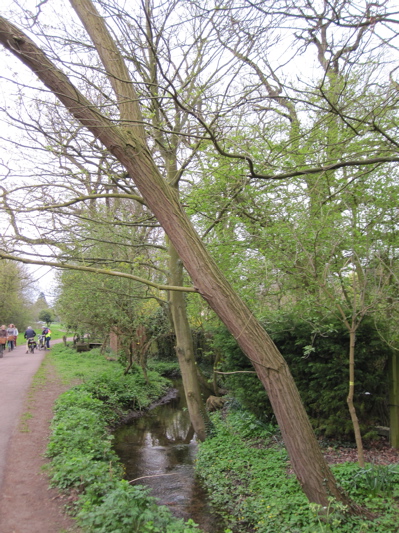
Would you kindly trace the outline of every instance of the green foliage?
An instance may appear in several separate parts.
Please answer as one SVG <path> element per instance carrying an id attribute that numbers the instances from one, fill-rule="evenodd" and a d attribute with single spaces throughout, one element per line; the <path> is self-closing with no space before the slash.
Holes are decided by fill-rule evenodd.
<path id="1" fill-rule="evenodd" d="M 336 533 L 365 532 L 381 533 L 396 532 L 399 513 L 397 501 L 387 498 L 387 492 L 376 494 L 371 483 L 365 479 L 364 473 L 356 464 L 350 463 L 334 466 L 334 474 L 342 486 L 357 503 L 366 506 L 377 515 L 373 521 L 349 515 L 343 505 L 332 500 L 328 509 L 321 510 L 319 506 L 309 503 L 290 469 L 286 452 L 279 439 L 270 426 L 259 423 L 252 414 L 236 409 L 228 412 L 224 418 L 218 413 L 211 415 L 214 428 L 212 437 L 200 445 L 196 466 L 197 472 L 207 486 L 210 497 L 234 532 L 281 533 L 305 533 L 332 532 Z M 389 477 L 390 492 L 395 496 L 399 488 L 399 481 L 396 468 L 381 467 L 385 477 Z M 376 477 L 372 474 L 370 480 Z"/>
<path id="2" fill-rule="evenodd" d="M 381 497 L 399 496 L 399 465 L 383 465 L 369 464 L 362 468 L 356 468 L 355 472 L 352 464 L 348 463 L 335 466 L 335 474 L 339 477 L 341 485 L 347 490 L 363 498 L 382 496 Z"/>
<path id="3" fill-rule="evenodd" d="M 326 323 L 316 331 L 308 322 L 298 320 L 293 315 L 283 315 L 268 321 L 267 330 L 288 363 L 314 428 L 320 434 L 338 439 L 352 439 L 353 428 L 347 406 L 346 399 L 348 392 L 348 333 L 339 321 Z M 355 403 L 362 431 L 372 437 L 374 425 L 386 425 L 388 420 L 387 403 L 387 376 L 386 367 L 390 351 L 386 344 L 381 340 L 372 322 L 365 319 L 357 331 L 356 352 L 356 370 Z M 236 374 L 226 378 L 226 385 L 242 403 L 259 417 L 272 417 L 272 411 L 265 392 L 255 374 Z M 224 354 L 223 371 L 254 370 L 233 338 L 225 329 L 219 329 L 215 335 L 215 348 Z"/>
<path id="4" fill-rule="evenodd" d="M 186 523 L 182 520 L 173 519 L 168 509 L 164 506 L 158 506 L 155 499 L 149 496 L 149 490 L 141 486 L 131 486 L 128 482 L 121 480 L 103 497 L 100 505 L 94 500 L 95 504 L 93 506 L 93 497 L 89 491 L 82 500 L 82 507 L 77 516 L 79 523 L 86 532 L 107 533 L 191 533 L 199 531 L 196 526 L 191 520 Z"/>
<path id="5" fill-rule="evenodd" d="M 0 282 L 1 292 L 0 309 L 1 323 L 7 326 L 12 323 L 21 331 L 26 329 L 26 327 L 31 320 L 31 314 L 30 309 L 31 305 L 29 289 L 33 284 L 31 276 L 23 265 L 4 259 L 0 261 Z"/>
<path id="6" fill-rule="evenodd" d="M 52 458 L 52 485 L 61 489 L 69 489 L 74 488 L 81 492 L 94 484 L 102 486 L 102 491 L 108 485 L 112 487 L 114 479 L 118 480 L 123 474 L 123 468 L 118 462 L 118 457 L 110 457 L 108 462 L 103 460 L 98 460 L 92 455 L 80 450 L 71 450 L 65 449 L 63 454 Z"/>
<path id="7" fill-rule="evenodd" d="M 124 375 L 122 367 L 116 367 L 111 375 L 107 373 L 98 375 L 85 384 L 85 389 L 89 391 L 93 396 L 110 405 L 117 407 L 133 409 L 141 409 L 146 407 L 156 398 L 162 395 L 170 384 L 169 381 L 162 377 L 154 371 L 147 371 L 148 383 L 143 375 L 141 369 L 137 368 L 135 373 Z"/>
<path id="8" fill-rule="evenodd" d="M 148 362 L 148 368 L 157 372 L 163 376 L 172 377 L 176 377 L 180 376 L 180 369 L 179 364 L 177 360 L 173 361 L 168 361 L 156 359 L 150 359 Z"/>
<path id="9" fill-rule="evenodd" d="M 108 460 L 112 454 L 112 436 L 107 433 L 106 428 L 101 422 L 101 417 L 98 412 L 78 407 L 72 404 L 67 411 L 65 409 L 60 416 L 56 416 L 52 426 L 52 433 L 47 450 L 47 454 L 52 457 L 62 454 L 70 448 L 81 452 L 91 456 L 96 459 Z"/>
<path id="10" fill-rule="evenodd" d="M 52 361 L 65 382 L 71 384 L 95 377 L 95 376 L 104 372 L 110 372 L 110 367 L 119 367 L 118 363 L 107 361 L 98 348 L 89 352 L 79 353 L 70 347 L 60 343 L 53 345 L 50 355 Z"/>
<path id="11" fill-rule="evenodd" d="M 81 354 L 58 344 L 52 349 L 52 358 L 58 370 L 70 379 L 69 365 L 73 362 L 77 367 L 74 375 L 84 381 L 61 395 L 56 402 L 47 453 L 51 460 L 51 484 L 63 490 L 73 490 L 80 494 L 71 511 L 77 516 L 77 520 L 83 531 L 101 533 L 192 533 L 199 530 L 191 520 L 186 523 L 173 517 L 167 508 L 158 505 L 155 499 L 148 495 L 148 490 L 140 486 L 132 486 L 122 479 L 124 469 L 112 447 L 113 436 L 109 433 L 109 424 L 114 422 L 122 408 L 145 407 L 165 391 L 168 382 L 153 370 L 148 372 L 148 381 L 145 380 L 140 368 L 135 373 L 124 376 L 120 366 L 103 358 L 97 349 Z M 92 371 L 99 366 L 100 372 Z"/>
<path id="12" fill-rule="evenodd" d="M 348 359 L 349 343 L 348 332 L 338 321 L 326 324 L 316 331 L 307 323 L 299 322 L 292 317 L 284 317 L 283 321 L 273 326 L 271 332 L 272 338 L 286 358 L 313 425 L 319 433 L 336 438 L 351 438 L 353 430 L 346 402 L 348 391 Z M 390 350 L 380 338 L 371 320 L 365 319 L 356 333 L 355 376 L 355 395 L 354 400 L 361 428 L 364 434 L 372 430 L 375 425 L 386 425 L 388 420 L 386 401 L 387 387 L 387 366 Z M 310 343 L 314 351 L 305 355 L 303 350 Z"/>
<path id="13" fill-rule="evenodd" d="M 256 374 L 247 374 L 239 373 L 224 377 L 224 384 L 235 398 L 248 409 L 255 413 L 257 417 L 266 420 L 273 416 L 272 410 L 264 388 Z M 213 346 L 214 350 L 223 354 L 221 365 L 219 369 L 227 372 L 250 371 L 254 370 L 251 364 L 241 350 L 233 336 L 222 326 L 214 331 L 213 342 Z"/>
<path id="14" fill-rule="evenodd" d="M 163 328 L 165 315 L 155 299 L 149 299 L 149 294 L 146 290 L 145 285 L 129 279 L 88 273 L 65 271 L 59 276 L 59 292 L 56 304 L 57 313 L 70 330 L 81 335 L 88 334 L 97 339 L 104 339 L 112 330 L 117 331 L 122 342 L 122 349 L 127 354 L 138 325 L 144 323 L 151 331 L 158 332 Z M 111 260 L 114 270 L 151 279 L 152 269 L 148 272 L 142 265 L 147 262 L 147 248 L 140 246 L 135 247 L 136 235 L 132 227 L 124 232 L 120 227 L 117 236 L 113 224 L 102 224 L 98 226 L 92 221 L 81 224 L 80 231 L 87 234 L 88 239 L 94 239 L 95 244 L 91 250 L 98 258 L 98 267 L 107 269 Z M 132 213 L 127 211 L 120 205 L 121 211 L 118 216 L 131 218 Z M 99 206 L 97 214 L 105 218 L 110 215 Z M 126 258 L 117 262 L 116 257 Z M 143 234 L 136 237 L 141 241 Z M 112 218 L 117 215 L 113 211 Z"/>
<path id="15" fill-rule="evenodd" d="M 41 321 L 45 322 L 49 327 L 53 321 L 54 323 L 54 314 L 52 310 L 50 309 L 43 309 L 45 310 L 41 310 L 38 317 L 40 321 Z"/>

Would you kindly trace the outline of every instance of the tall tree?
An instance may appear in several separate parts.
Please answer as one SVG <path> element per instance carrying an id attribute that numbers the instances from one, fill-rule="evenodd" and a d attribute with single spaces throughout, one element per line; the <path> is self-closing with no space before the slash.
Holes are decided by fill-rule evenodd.
<path id="1" fill-rule="evenodd" d="M 286 363 L 253 315 L 230 286 L 208 253 L 192 227 L 178 199 L 177 191 L 164 180 L 151 154 L 140 108 L 138 104 L 138 95 L 123 57 L 104 20 L 90 0 L 72 0 L 71 3 L 77 12 L 102 63 L 109 85 L 107 94 L 111 94 L 111 87 L 117 101 L 112 103 L 119 110 L 119 120 L 112 120 L 96 106 L 93 95 L 89 101 L 70 80 L 43 52 L 30 38 L 5 19 L 0 20 L 0 40 L 5 47 L 33 71 L 50 91 L 54 93 L 73 116 L 99 140 L 127 170 L 127 179 L 134 181 L 145 201 L 165 230 L 192 279 L 197 290 L 226 324 L 254 365 L 259 377 L 267 390 L 283 435 L 296 474 L 310 500 L 326 505 L 331 495 L 341 500 L 347 501 L 337 487 L 317 444 Z M 213 141 L 222 155 L 231 156 L 249 165 L 251 178 L 268 179 L 271 174 L 255 172 L 252 159 L 245 155 L 235 155 L 221 148 L 217 137 L 201 117 L 203 106 L 197 106 L 196 115 L 209 140 Z M 184 106 L 164 72 L 165 80 L 175 101 Z M 218 106 L 218 113 L 232 108 L 226 96 L 221 95 L 222 107 Z M 282 174 L 287 177 L 299 173 L 315 171 L 301 168 Z M 361 163 L 344 161 L 333 164 L 359 164 Z M 392 160 L 393 156 L 389 154 L 380 161 Z M 245 104 L 247 95 L 241 98 L 241 105 Z M 374 163 L 373 158 L 360 164 Z M 219 98 L 216 90 L 214 102 Z M 241 69 L 238 64 L 235 74 Z M 5 203 L 10 213 L 10 205 Z"/>

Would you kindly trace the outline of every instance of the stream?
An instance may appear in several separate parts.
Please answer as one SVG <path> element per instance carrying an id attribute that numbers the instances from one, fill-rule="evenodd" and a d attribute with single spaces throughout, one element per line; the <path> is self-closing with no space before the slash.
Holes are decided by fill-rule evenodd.
<path id="1" fill-rule="evenodd" d="M 179 390 L 178 398 L 151 410 L 143 416 L 117 429 L 114 434 L 115 438 L 114 448 L 125 467 L 126 477 L 129 481 L 134 480 L 138 484 L 144 485 L 152 489 L 151 494 L 159 500 L 160 504 L 168 506 L 171 511 L 175 516 L 187 520 L 191 517 L 206 533 L 222 533 L 224 528 L 217 516 L 213 513 L 206 494 L 194 472 L 194 464 L 197 448 L 197 443 L 187 410 L 183 388 L 180 382 L 176 382 L 172 385 Z"/>

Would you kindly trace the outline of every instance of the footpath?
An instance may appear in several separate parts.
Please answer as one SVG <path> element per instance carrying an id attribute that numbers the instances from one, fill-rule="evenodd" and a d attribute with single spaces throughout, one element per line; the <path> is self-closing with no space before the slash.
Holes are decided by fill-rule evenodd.
<path id="1" fill-rule="evenodd" d="M 45 355 L 45 351 L 35 350 L 34 354 L 26 354 L 26 346 L 22 345 L 16 347 L 12 352 L 4 351 L 3 358 L 0 358 L 0 489 L 3 481 L 7 454 L 11 436 L 16 429 L 22 412 L 27 391 Z"/>
<path id="2" fill-rule="evenodd" d="M 31 387 L 32 381 L 46 354 L 44 350 L 26 354 L 25 344 L 16 347 L 12 352 L 5 351 L 0 361 L 0 533 L 56 533 L 72 531 L 74 523 L 72 519 L 64 515 L 65 500 L 56 490 L 48 488 L 48 479 L 42 468 L 47 462 L 44 456 L 46 448 L 53 405 L 56 399 L 65 389 L 49 363 L 45 363 L 45 369 L 40 379 L 35 381 L 35 386 Z"/>

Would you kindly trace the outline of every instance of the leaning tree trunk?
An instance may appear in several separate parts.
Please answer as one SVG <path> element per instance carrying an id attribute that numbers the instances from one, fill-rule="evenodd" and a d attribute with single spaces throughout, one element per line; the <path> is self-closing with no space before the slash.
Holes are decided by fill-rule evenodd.
<path id="1" fill-rule="evenodd" d="M 132 99 L 121 95 L 121 101 L 131 114 L 127 127 L 119 127 L 101 114 L 99 110 L 78 91 L 67 78 L 23 32 L 0 16 L 0 41 L 3 46 L 28 66 L 59 99 L 76 119 L 82 123 L 125 167 L 152 211 L 168 235 L 198 291 L 225 324 L 254 366 L 260 379 L 267 391 L 285 442 L 295 473 L 309 500 L 327 507 L 330 495 L 348 504 L 347 498 L 339 489 L 324 459 L 310 424 L 287 364 L 267 334 L 244 303 L 233 290 L 210 256 L 179 203 L 177 193 L 164 181 L 157 168 L 146 145 L 141 125 L 141 115 L 137 114 L 137 95 Z M 133 85 L 125 70 L 112 73 L 113 64 L 118 68 L 123 59 L 117 56 L 103 21 L 90 0 L 71 0 L 92 39 L 103 61 L 109 60 L 106 68 L 117 95 L 119 83 L 132 93 Z"/>

